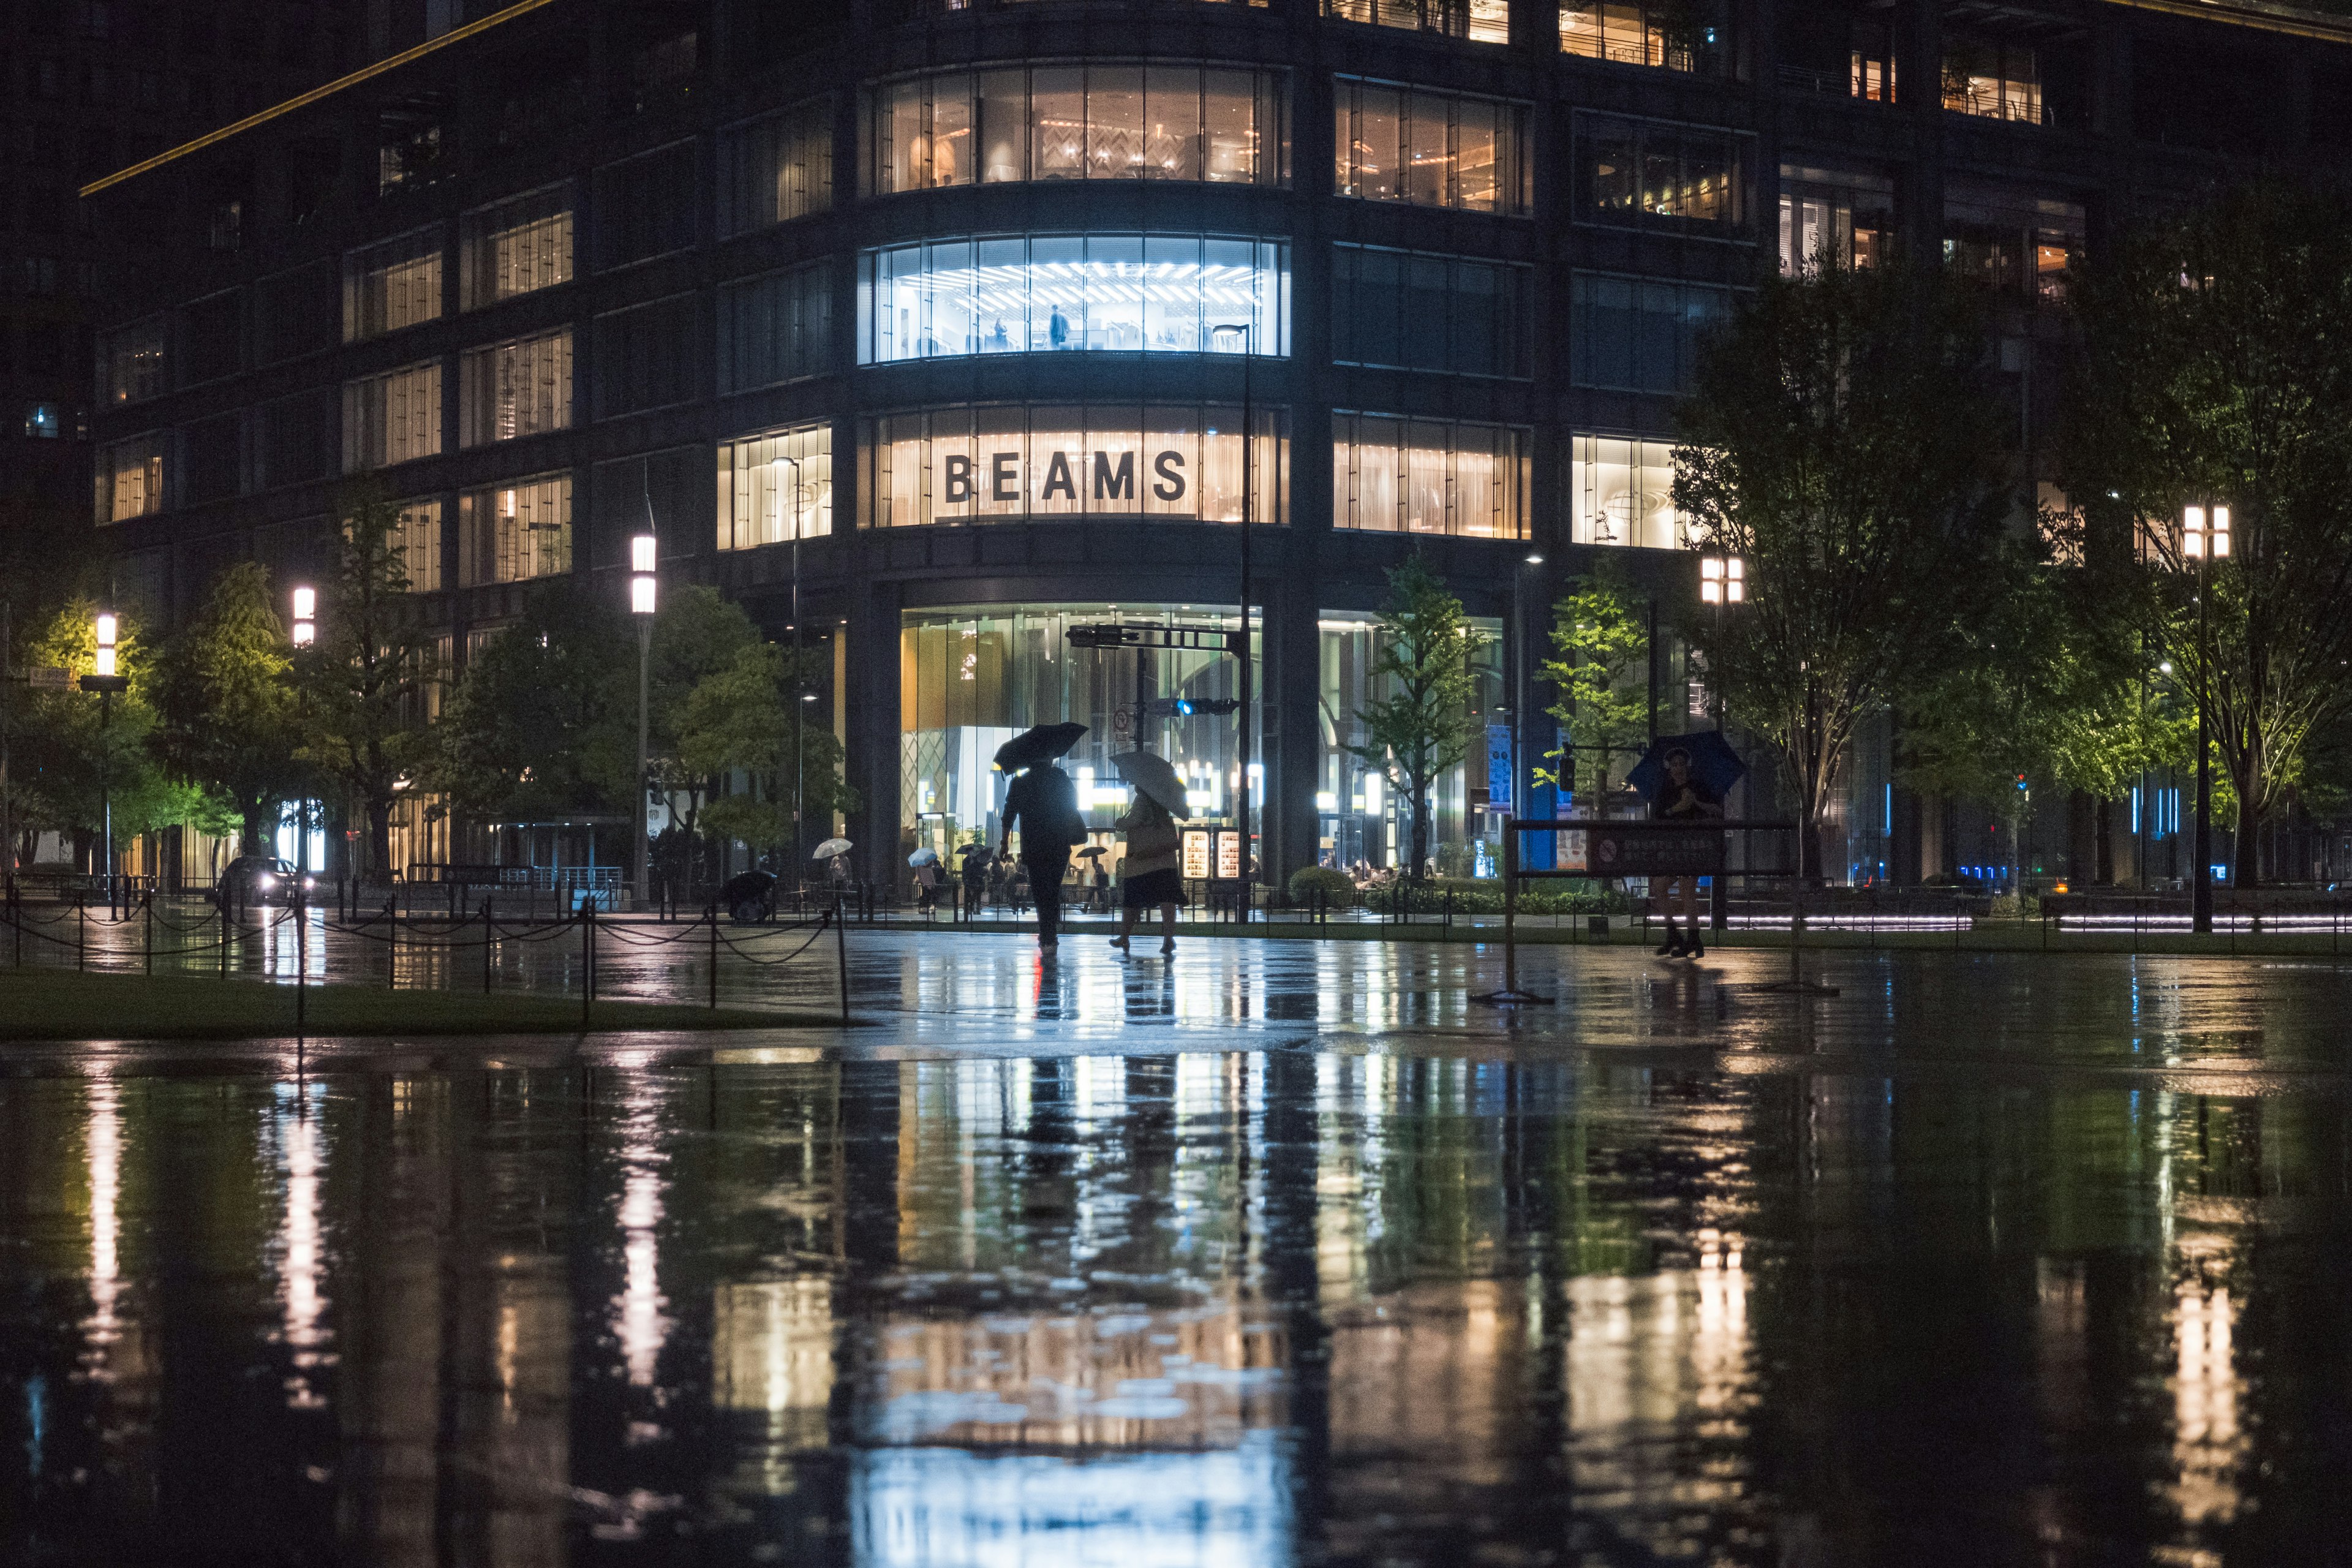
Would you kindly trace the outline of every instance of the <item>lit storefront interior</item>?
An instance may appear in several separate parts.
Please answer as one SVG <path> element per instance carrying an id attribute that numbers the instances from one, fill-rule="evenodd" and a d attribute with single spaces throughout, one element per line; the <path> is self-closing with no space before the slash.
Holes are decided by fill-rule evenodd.
<path id="1" fill-rule="evenodd" d="M 1320 750 L 1316 800 L 1318 826 L 1318 863 L 1344 868 L 1362 864 L 1376 868 L 1396 867 L 1410 851 L 1411 807 L 1381 770 L 1347 748 L 1366 743 L 1360 713 L 1389 694 L 1376 670 L 1382 637 L 1380 623 L 1369 617 L 1344 618 L 1328 611 L 1318 623 L 1320 676 L 1318 723 Z M 1505 723 L 1502 622 L 1473 617 L 1470 624 L 1483 640 L 1472 665 L 1472 740 L 1468 762 L 1447 772 L 1433 793 L 1430 850 L 1444 876 L 1493 875 L 1496 836 L 1485 807 L 1486 725 Z"/>
<path id="2" fill-rule="evenodd" d="M 1001 809 L 1008 779 L 993 768 L 992 755 L 1003 743 L 1033 725 L 1072 721 L 1089 729 L 1062 765 L 1075 781 L 1092 841 L 1108 847 L 1106 867 L 1116 867 L 1121 839 L 1110 828 L 1130 802 L 1111 757 L 1141 747 L 1165 757 L 1188 782 L 1193 823 L 1230 822 L 1237 762 L 1236 720 L 1229 715 L 1139 713 L 1139 703 L 1231 699 L 1237 694 L 1235 661 L 1219 650 L 1073 649 L 1065 636 L 1072 627 L 1112 624 L 1230 632 L 1238 623 L 1231 606 L 1071 603 L 909 611 L 902 616 L 900 653 L 901 839 L 905 852 L 929 847 L 946 858 L 963 842 L 1001 842 Z M 1263 807 L 1263 775 L 1253 763 L 1253 804 Z"/>
<path id="3" fill-rule="evenodd" d="M 1666 442 L 1579 434 L 1571 440 L 1570 479 L 1572 540 L 1575 543 L 1685 550 L 1691 545 L 1688 520 L 1673 506 L 1673 447 Z"/>

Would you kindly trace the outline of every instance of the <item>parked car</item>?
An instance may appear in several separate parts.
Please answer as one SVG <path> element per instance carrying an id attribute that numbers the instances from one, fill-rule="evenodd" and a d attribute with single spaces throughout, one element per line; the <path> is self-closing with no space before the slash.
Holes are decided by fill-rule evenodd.
<path id="1" fill-rule="evenodd" d="M 306 894 L 315 891 L 317 878 L 301 872 L 287 860 L 263 856 L 241 856 L 233 860 L 222 874 L 221 884 L 235 902 L 245 905 L 291 906 L 298 889 Z"/>

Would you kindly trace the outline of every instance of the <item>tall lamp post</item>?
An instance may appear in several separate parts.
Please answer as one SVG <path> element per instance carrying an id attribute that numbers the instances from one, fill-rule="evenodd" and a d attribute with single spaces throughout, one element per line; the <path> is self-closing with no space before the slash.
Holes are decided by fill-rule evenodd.
<path id="1" fill-rule="evenodd" d="M 1726 610 L 1727 606 L 1745 604 L 1745 559 L 1736 555 L 1706 555 L 1701 559 L 1700 599 L 1712 611 L 1714 636 L 1707 671 L 1708 700 L 1717 733 L 1726 728 L 1726 703 L 1723 694 L 1723 672 Z M 1711 879 L 1710 925 L 1718 931 L 1727 929 L 1727 877 Z"/>
<path id="2" fill-rule="evenodd" d="M 782 453 L 773 461 L 774 466 L 791 465 L 793 472 L 791 563 L 791 610 L 793 704 L 794 734 L 795 787 L 793 801 L 794 857 L 793 868 L 795 886 L 799 886 L 806 863 L 805 828 L 804 696 L 802 691 L 800 569 L 802 534 L 801 499 L 804 482 L 800 459 Z"/>
<path id="3" fill-rule="evenodd" d="M 81 677 L 80 689 L 101 696 L 101 740 L 100 750 L 103 827 L 103 868 L 110 904 L 114 895 L 114 861 L 111 834 L 110 782 L 111 758 L 108 737 L 110 728 L 110 710 L 112 695 L 128 690 L 129 679 L 118 671 L 119 617 L 111 611 L 100 611 L 94 616 L 95 660 L 94 673 Z"/>
<path id="4" fill-rule="evenodd" d="M 650 783 L 648 766 L 649 689 L 649 654 L 657 595 L 657 537 L 650 532 L 636 534 L 631 540 L 630 611 L 636 625 L 639 650 L 635 810 L 635 901 L 640 912 L 651 902 L 649 845 Z"/>
<path id="5" fill-rule="evenodd" d="M 1251 770 L 1253 749 L 1253 668 L 1251 647 L 1251 531 L 1254 495 L 1254 414 L 1255 304 L 1252 322 L 1223 323 L 1212 327 L 1212 341 L 1222 341 L 1226 333 L 1239 334 L 1244 360 L 1244 392 L 1242 419 L 1242 501 L 1240 531 L 1238 671 L 1237 743 L 1238 763 L 1234 806 L 1241 849 L 1243 891 L 1236 914 L 1244 924 L 1251 919 L 1257 875 L 1251 827 Z"/>
<path id="6" fill-rule="evenodd" d="M 1507 817 L 1526 815 L 1532 787 L 1527 755 L 1528 727 L 1532 721 L 1528 707 L 1528 642 L 1530 635 L 1525 602 L 1525 590 L 1528 575 L 1542 567 L 1546 560 L 1542 552 L 1528 552 L 1513 576 L 1513 634 L 1511 641 L 1514 662 L 1512 676 L 1512 797 Z"/>
<path id="7" fill-rule="evenodd" d="M 298 651 L 313 647 L 316 643 L 317 594 L 313 587 L 299 585 L 290 590 L 291 620 L 289 631 L 289 644 Z M 306 873 L 314 869 L 324 872 L 325 867 L 312 868 L 308 863 L 310 825 L 314 803 L 306 799 L 297 805 L 296 843 L 294 858 L 299 871 Z M 323 805 L 319 812 L 323 828 Z"/>
<path id="8" fill-rule="evenodd" d="M 2197 790 L 2191 918 L 2193 932 L 2209 933 L 2212 931 L 2210 723 L 2208 685 L 2210 671 L 2209 631 L 2210 562 L 2227 559 L 2231 553 L 2231 519 L 2229 507 L 2189 505 L 2183 509 L 2181 552 L 2196 570 L 2198 611 L 2197 749 Z"/>

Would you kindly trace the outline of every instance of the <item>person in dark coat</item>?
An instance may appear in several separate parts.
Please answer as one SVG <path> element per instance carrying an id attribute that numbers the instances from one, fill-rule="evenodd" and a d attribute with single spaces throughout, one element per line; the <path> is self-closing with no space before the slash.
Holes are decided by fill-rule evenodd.
<path id="1" fill-rule="evenodd" d="M 1704 957 L 1704 942 L 1697 908 L 1697 876 L 1686 874 L 1678 877 L 1653 878 L 1655 903 L 1666 921 L 1666 941 L 1656 952 L 1664 957 Z M 1691 822 L 1725 816 L 1720 798 L 1693 775 L 1689 752 L 1678 748 L 1668 752 L 1664 760 L 1665 781 L 1654 805 L 1656 820 Z M 1684 918 L 1689 929 L 1686 939 L 1678 929 L 1674 917 L 1675 891 L 1679 884 Z"/>
<path id="2" fill-rule="evenodd" d="M 1021 835 L 1021 858 L 1037 910 L 1040 949 L 1051 952 L 1058 947 L 1062 885 L 1068 869 L 1072 848 L 1087 837 L 1073 782 L 1058 766 L 1049 761 L 1030 766 L 1011 783 L 1003 812 L 1003 843 L 1008 852 L 1016 823 Z"/>

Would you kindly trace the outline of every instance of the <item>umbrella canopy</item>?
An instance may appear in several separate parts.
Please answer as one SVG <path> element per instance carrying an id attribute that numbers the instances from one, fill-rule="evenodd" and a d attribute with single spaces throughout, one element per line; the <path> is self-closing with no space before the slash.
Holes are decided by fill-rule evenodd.
<path id="1" fill-rule="evenodd" d="M 1173 816 L 1181 817 L 1189 811 L 1186 789 L 1171 763 L 1155 753 L 1139 751 L 1113 756 L 1110 762 L 1122 776 L 1139 791 L 1153 799 Z"/>
<path id="2" fill-rule="evenodd" d="M 915 851 L 909 856 L 908 863 L 910 867 L 917 868 L 939 863 L 940 858 L 935 850 L 927 847 Z"/>
<path id="3" fill-rule="evenodd" d="M 992 851 L 986 843 L 975 842 L 961 846 L 956 852 L 960 857 L 967 858 L 992 855 Z"/>
<path id="4" fill-rule="evenodd" d="M 829 838 L 822 843 L 813 851 L 812 859 L 824 860 L 845 854 L 853 847 L 851 841 L 838 837 Z"/>
<path id="5" fill-rule="evenodd" d="M 1665 758 L 1678 749 L 1689 754 L 1691 778 L 1720 802 L 1748 769 L 1719 731 L 1706 731 L 1658 739 L 1629 773 L 1627 782 L 1643 796 L 1655 803 L 1666 781 Z"/>
<path id="6" fill-rule="evenodd" d="M 1098 858 L 1107 853 L 1103 846 L 1097 845 L 1087 847 L 1076 851 L 1076 858 Z"/>
<path id="7" fill-rule="evenodd" d="M 1008 773 L 1066 755 L 1087 731 L 1087 726 L 1069 721 L 1034 727 L 1003 744 L 994 754 L 995 765 Z"/>

